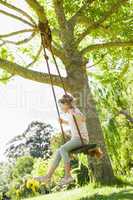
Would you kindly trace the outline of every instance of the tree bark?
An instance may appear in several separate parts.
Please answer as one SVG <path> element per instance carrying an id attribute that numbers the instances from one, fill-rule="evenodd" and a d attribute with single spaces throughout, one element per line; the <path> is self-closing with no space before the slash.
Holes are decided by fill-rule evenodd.
<path id="1" fill-rule="evenodd" d="M 7 71 L 9 73 L 13 75 L 18 75 L 26 79 L 27 79 L 38 82 L 47 84 L 51 84 L 51 81 L 48 73 L 41 72 L 25 68 L 26 67 L 23 67 L 16 63 L 10 62 L 12 61 L 5 60 L 0 58 L 0 68 Z M 52 74 L 53 80 L 54 85 L 61 87 L 62 87 L 62 84 L 58 75 L 56 75 Z M 62 77 L 63 80 L 67 87 L 68 84 L 69 86 L 67 79 L 64 77 Z"/>
<path id="2" fill-rule="evenodd" d="M 105 184 L 109 184 L 114 183 L 116 179 L 115 178 L 110 160 L 107 151 L 101 126 L 97 111 L 96 112 L 96 107 L 95 102 L 92 96 L 88 81 L 88 79 L 84 72 L 82 72 L 83 74 L 78 75 L 77 78 L 73 79 L 70 81 L 72 85 L 71 88 L 71 94 L 75 97 L 77 101 L 77 105 L 82 111 L 86 116 L 88 132 L 89 133 L 90 143 L 95 143 L 99 145 L 102 149 L 104 153 L 103 159 L 99 160 L 99 161 L 93 158 L 88 158 L 89 167 L 90 171 L 91 179 L 92 180 L 98 183 Z M 75 76 L 76 78 L 76 73 Z"/>

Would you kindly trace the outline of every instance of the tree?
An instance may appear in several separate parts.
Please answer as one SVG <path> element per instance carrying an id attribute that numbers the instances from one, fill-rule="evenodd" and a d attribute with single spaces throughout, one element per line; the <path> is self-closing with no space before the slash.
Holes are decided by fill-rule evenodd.
<path id="1" fill-rule="evenodd" d="M 23 134 L 15 137 L 9 142 L 5 154 L 6 152 L 7 157 L 10 158 L 15 159 L 21 156 L 28 155 L 38 158 L 38 157 L 45 158 L 45 159 L 49 158 L 52 153 L 50 146 L 50 141 L 51 135 L 53 130 L 51 126 L 41 122 L 39 122 L 35 121 L 31 123 Z"/>
<path id="2" fill-rule="evenodd" d="M 6 81 L 16 75 L 35 81 L 48 84 L 51 82 L 48 74 L 28 69 L 28 67 L 35 63 L 40 58 L 41 46 L 40 33 L 45 34 L 45 27 L 50 28 L 52 32 L 52 36 L 53 40 L 51 49 L 54 53 L 62 62 L 66 71 L 66 77 L 62 77 L 66 87 L 67 91 L 76 97 L 78 105 L 86 115 L 88 129 L 91 141 L 98 143 L 102 146 L 105 157 L 99 162 L 91 161 L 90 167 L 96 181 L 103 183 L 109 183 L 114 181 L 115 179 L 111 164 L 108 156 L 100 123 L 96 108 L 95 102 L 92 95 L 88 81 L 88 76 L 86 72 L 86 65 L 90 59 L 94 64 L 99 62 L 99 59 L 104 62 L 104 56 L 112 56 L 116 61 L 119 55 L 118 52 L 123 52 L 123 59 L 126 59 L 127 51 L 131 53 L 130 48 L 133 46 L 131 26 L 130 24 L 132 19 L 130 9 L 132 5 L 132 1 L 128 2 L 127 0 L 110 1 L 86 0 L 82 1 L 58 0 L 49 1 L 39 0 L 25 0 L 29 7 L 27 12 L 11 4 L 6 1 L 0 0 L 0 4 L 5 7 L 0 11 L 0 13 L 15 19 L 16 20 L 24 23 L 28 28 L 10 33 L 0 35 L 1 41 L 1 49 L 0 68 L 4 70 L 1 80 Z M 30 58 L 34 58 L 31 63 L 26 65 L 16 62 L 14 57 L 4 45 L 20 45 L 29 44 L 27 43 L 32 41 L 37 41 L 40 45 L 40 47 L 35 57 L 30 53 Z M 7 38 L 21 34 L 21 35 L 27 33 L 31 35 L 21 40 L 14 41 L 12 40 L 7 40 Z M 63 87 L 58 76 L 53 74 L 54 85 L 56 86 Z M 24 47 L 19 50 L 24 53 L 30 52 L 30 43 L 28 47 Z M 9 8 L 17 14 L 13 14 L 7 11 L 4 8 Z M 32 11 L 37 17 L 31 17 L 30 12 Z M 45 45 L 43 42 L 43 48 Z M 24 17 L 19 17 L 20 15 Z"/>

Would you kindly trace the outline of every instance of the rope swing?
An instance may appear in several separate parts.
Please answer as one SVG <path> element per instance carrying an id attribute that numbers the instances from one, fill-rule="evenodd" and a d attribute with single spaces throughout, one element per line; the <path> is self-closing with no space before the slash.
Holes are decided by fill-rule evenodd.
<path id="1" fill-rule="evenodd" d="M 46 23 L 39 22 L 39 26 L 41 38 L 41 42 L 43 47 L 44 52 L 44 56 L 47 66 L 49 76 L 51 84 L 52 91 L 56 107 L 57 113 L 59 118 L 61 118 L 60 115 L 61 117 L 60 113 L 58 103 L 54 86 L 54 83 L 50 68 L 49 59 L 48 55 L 47 54 L 46 50 L 47 48 L 50 52 L 56 68 L 58 74 L 62 85 L 63 90 L 65 95 L 67 95 L 67 91 L 65 87 L 65 85 L 60 72 L 59 67 L 56 60 L 55 56 L 53 52 L 51 44 L 52 42 L 52 36 L 51 31 L 48 24 L 48 20 Z M 96 144 L 84 144 L 84 142 L 79 129 L 77 121 L 74 115 L 73 116 L 74 122 L 76 126 L 78 132 L 82 145 L 82 146 L 72 150 L 72 153 L 81 153 L 88 154 L 88 151 L 94 150 L 97 146 Z M 60 122 L 61 132 L 62 132 L 64 143 L 65 141 L 65 132 L 64 132 L 62 123 Z"/>

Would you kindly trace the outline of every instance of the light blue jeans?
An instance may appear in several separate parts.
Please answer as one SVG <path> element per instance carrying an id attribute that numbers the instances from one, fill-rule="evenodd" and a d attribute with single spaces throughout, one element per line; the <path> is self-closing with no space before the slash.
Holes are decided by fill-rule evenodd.
<path id="1" fill-rule="evenodd" d="M 52 165 L 54 168 L 58 167 L 58 166 L 60 162 L 62 158 L 64 162 L 64 164 L 66 164 L 70 163 L 70 159 L 69 155 L 70 151 L 74 149 L 75 148 L 82 146 L 82 142 L 81 142 L 80 138 L 75 138 L 68 141 L 68 142 L 63 145 L 56 151 L 54 159 Z M 86 144 L 89 142 L 86 140 L 84 140 L 84 143 Z"/>

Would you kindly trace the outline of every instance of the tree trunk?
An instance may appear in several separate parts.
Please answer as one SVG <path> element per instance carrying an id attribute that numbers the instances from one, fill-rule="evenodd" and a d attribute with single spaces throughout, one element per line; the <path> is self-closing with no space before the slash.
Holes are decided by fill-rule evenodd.
<path id="1" fill-rule="evenodd" d="M 77 78 L 73 79 L 72 76 L 70 81 L 72 85 L 70 93 L 77 99 L 77 104 L 80 109 L 85 113 L 87 121 L 87 126 L 89 134 L 90 139 L 90 143 L 95 143 L 99 145 L 102 149 L 104 153 L 104 157 L 100 160 L 99 161 L 93 158 L 88 158 L 90 171 L 91 179 L 92 180 L 98 183 L 105 184 L 115 183 L 115 178 L 111 164 L 106 148 L 104 140 L 103 134 L 98 116 L 96 109 L 96 106 L 91 93 L 89 86 L 88 79 L 84 72 L 82 73 L 84 74 L 77 75 Z M 76 77 L 76 73 L 75 72 L 74 77 Z"/>

